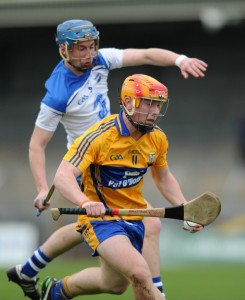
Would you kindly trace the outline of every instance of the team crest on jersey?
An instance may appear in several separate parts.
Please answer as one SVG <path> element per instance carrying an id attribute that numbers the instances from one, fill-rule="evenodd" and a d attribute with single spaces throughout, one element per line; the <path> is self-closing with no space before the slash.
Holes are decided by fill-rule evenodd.
<path id="1" fill-rule="evenodd" d="M 152 163 L 154 162 L 156 153 L 154 150 L 150 150 L 148 154 L 149 158 L 149 162 Z"/>

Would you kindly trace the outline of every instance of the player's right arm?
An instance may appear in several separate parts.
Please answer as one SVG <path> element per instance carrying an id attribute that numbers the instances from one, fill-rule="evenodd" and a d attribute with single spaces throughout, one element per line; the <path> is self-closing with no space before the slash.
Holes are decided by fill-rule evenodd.
<path id="1" fill-rule="evenodd" d="M 70 162 L 63 159 L 61 162 L 59 167 L 54 178 L 54 185 L 64 198 L 68 199 L 71 203 L 82 208 L 86 208 L 87 215 L 95 217 L 101 216 L 103 217 L 105 213 L 105 205 L 101 202 L 96 202 L 89 199 L 81 190 L 77 182 L 76 178 L 81 175 L 82 176 L 81 171 Z"/>
<path id="2" fill-rule="evenodd" d="M 49 189 L 46 176 L 46 161 L 45 150 L 54 133 L 55 132 L 45 130 L 35 125 L 30 141 L 29 146 L 29 162 L 36 186 L 37 191 L 37 195 L 34 201 L 34 206 L 42 210 L 49 207 L 49 204 L 45 206 L 42 203 L 46 197 L 48 193 Z"/>

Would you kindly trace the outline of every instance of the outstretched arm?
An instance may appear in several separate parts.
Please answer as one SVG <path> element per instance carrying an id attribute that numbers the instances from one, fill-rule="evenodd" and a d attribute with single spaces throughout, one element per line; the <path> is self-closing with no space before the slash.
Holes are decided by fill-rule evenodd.
<path id="1" fill-rule="evenodd" d="M 177 66 L 180 68 L 182 76 L 186 79 L 191 75 L 196 78 L 200 77 L 204 77 L 208 66 L 205 62 L 199 59 L 195 58 L 190 58 L 183 55 L 178 54 L 169 50 L 162 49 L 158 48 L 149 48 L 147 49 L 127 49 L 123 50 L 123 67 L 131 66 L 146 65 L 151 65 L 163 67 L 170 66 Z"/>

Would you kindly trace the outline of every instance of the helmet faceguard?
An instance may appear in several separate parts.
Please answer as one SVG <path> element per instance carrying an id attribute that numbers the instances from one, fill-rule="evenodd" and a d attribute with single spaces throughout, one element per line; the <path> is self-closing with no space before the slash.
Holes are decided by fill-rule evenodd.
<path id="1" fill-rule="evenodd" d="M 168 106 L 169 99 L 168 98 L 168 91 L 167 87 L 152 77 L 140 74 L 136 74 L 131 76 L 127 77 L 123 84 L 121 91 L 121 105 L 128 119 L 135 128 L 140 131 L 144 133 L 153 129 L 160 120 L 166 113 Z M 127 108 L 125 104 L 125 100 L 130 98 L 132 103 L 130 109 Z M 148 107 L 147 109 L 142 110 L 142 106 Z M 149 120 L 151 121 L 149 125 Z"/>
<path id="2" fill-rule="evenodd" d="M 56 42 L 59 46 L 61 45 L 65 45 L 65 53 L 61 50 L 61 46 L 59 49 L 60 54 L 63 59 L 71 65 L 78 71 L 82 71 L 83 72 L 88 70 L 92 68 L 98 55 L 99 43 L 99 33 L 94 25 L 90 21 L 84 20 L 70 20 L 58 25 L 57 30 Z M 94 41 L 95 44 L 94 53 L 91 57 L 92 59 L 91 65 L 87 66 L 76 66 L 72 64 L 69 52 L 72 51 L 74 45 L 78 45 L 83 42 L 87 42 L 88 41 Z M 75 59 L 83 60 L 84 59 L 79 57 Z"/>

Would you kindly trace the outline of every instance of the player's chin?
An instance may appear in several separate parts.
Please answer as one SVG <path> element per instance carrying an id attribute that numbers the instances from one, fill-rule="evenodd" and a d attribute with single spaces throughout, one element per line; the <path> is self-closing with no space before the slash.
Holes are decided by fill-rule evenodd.
<path id="1" fill-rule="evenodd" d="M 148 120 L 144 123 L 148 126 L 153 126 L 155 121 L 156 120 Z"/>

